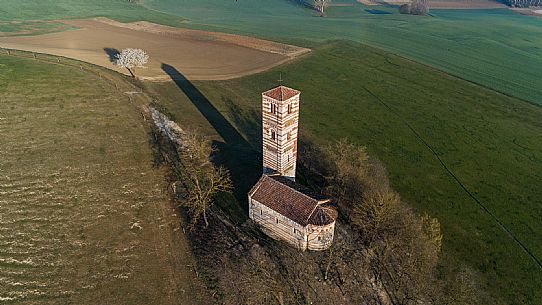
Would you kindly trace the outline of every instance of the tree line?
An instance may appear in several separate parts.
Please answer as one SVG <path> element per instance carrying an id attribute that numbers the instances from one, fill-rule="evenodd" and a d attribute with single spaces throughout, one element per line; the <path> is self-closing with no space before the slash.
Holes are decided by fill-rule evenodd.
<path id="1" fill-rule="evenodd" d="M 368 304 L 475 304 L 477 299 L 476 285 L 473 272 L 466 268 L 453 274 L 453 278 L 442 278 L 438 271 L 443 236 L 440 227 L 439 221 L 427 214 L 417 214 L 390 186 L 384 166 L 377 160 L 369 156 L 364 147 L 355 145 L 345 140 L 341 140 L 328 146 L 322 150 L 312 147 L 304 151 L 301 158 L 308 180 L 334 199 L 338 206 L 342 221 L 337 225 L 348 228 L 348 235 L 338 236 L 331 249 L 325 269 L 326 277 L 328 272 L 346 265 L 353 270 L 352 275 L 357 274 L 361 279 L 358 284 L 358 292 Z"/>

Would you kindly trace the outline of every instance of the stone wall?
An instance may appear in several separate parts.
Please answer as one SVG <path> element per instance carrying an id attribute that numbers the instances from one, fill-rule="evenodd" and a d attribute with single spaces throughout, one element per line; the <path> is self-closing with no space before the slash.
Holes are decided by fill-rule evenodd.
<path id="1" fill-rule="evenodd" d="M 281 175 L 295 179 L 296 162 L 297 154 L 298 123 L 299 117 L 299 95 L 297 95 L 285 101 L 278 101 L 266 96 L 262 97 L 263 152 L 264 172 L 272 170 L 280 173 Z"/>
<path id="2" fill-rule="evenodd" d="M 262 230 L 268 235 L 273 238 L 282 240 L 290 244 L 299 249 L 304 250 L 307 248 L 307 243 L 306 228 L 280 214 L 255 200 L 249 198 L 249 217 L 261 226 Z"/>
<path id="3" fill-rule="evenodd" d="M 307 225 L 308 239 L 307 249 L 312 250 L 319 251 L 327 249 L 332 245 L 334 236 L 334 232 L 335 222 L 334 223 L 324 226 Z"/>

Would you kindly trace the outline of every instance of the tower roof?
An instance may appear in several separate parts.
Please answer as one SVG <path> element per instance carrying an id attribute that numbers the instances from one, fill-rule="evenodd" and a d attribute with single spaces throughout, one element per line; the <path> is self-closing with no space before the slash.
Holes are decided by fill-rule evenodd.
<path id="1" fill-rule="evenodd" d="M 249 194 L 253 199 L 301 225 L 305 226 L 309 224 L 321 226 L 330 224 L 334 222 L 338 215 L 336 209 L 329 205 L 330 199 L 315 194 L 306 188 L 284 177 L 276 175 L 271 176 L 267 175 L 263 175 L 258 182 L 252 189 Z"/>
<path id="2" fill-rule="evenodd" d="M 284 86 L 280 85 L 282 86 L 279 86 L 262 93 L 263 95 L 279 101 L 284 101 L 289 99 L 301 93 L 300 92 L 300 91 Z"/>

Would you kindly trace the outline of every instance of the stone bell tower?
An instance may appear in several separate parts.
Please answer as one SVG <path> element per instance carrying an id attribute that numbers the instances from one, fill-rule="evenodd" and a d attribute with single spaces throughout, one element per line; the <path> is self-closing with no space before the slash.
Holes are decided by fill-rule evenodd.
<path id="1" fill-rule="evenodd" d="M 295 90 L 284 86 L 279 86 L 263 93 L 262 94 L 262 110 L 263 142 L 263 173 L 277 173 L 295 181 L 297 150 L 297 143 L 298 135 L 300 91 Z"/>

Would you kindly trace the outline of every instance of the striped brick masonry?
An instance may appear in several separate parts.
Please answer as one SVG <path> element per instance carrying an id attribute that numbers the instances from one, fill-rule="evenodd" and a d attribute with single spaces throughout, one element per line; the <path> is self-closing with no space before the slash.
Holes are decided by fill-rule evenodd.
<path id="1" fill-rule="evenodd" d="M 265 233 L 273 238 L 283 240 L 301 250 L 324 250 L 330 247 L 333 241 L 335 224 L 338 213 L 331 203 L 330 199 L 313 193 L 308 189 L 285 177 L 277 175 L 270 175 L 264 174 L 249 193 L 249 217 L 256 222 Z"/>
<path id="2" fill-rule="evenodd" d="M 278 173 L 295 181 L 299 116 L 300 91 L 295 90 L 284 86 L 280 86 L 262 93 L 262 115 L 263 137 L 263 173 Z"/>
<path id="3" fill-rule="evenodd" d="M 263 175 L 257 183 L 248 194 L 249 206 L 249 217 L 259 225 L 263 232 L 273 238 L 282 240 L 302 250 L 324 250 L 330 247 L 333 241 L 335 225 L 338 214 L 330 199 L 315 193 L 295 182 L 299 115 L 300 92 L 283 85 L 262 93 L 263 147 Z"/>

